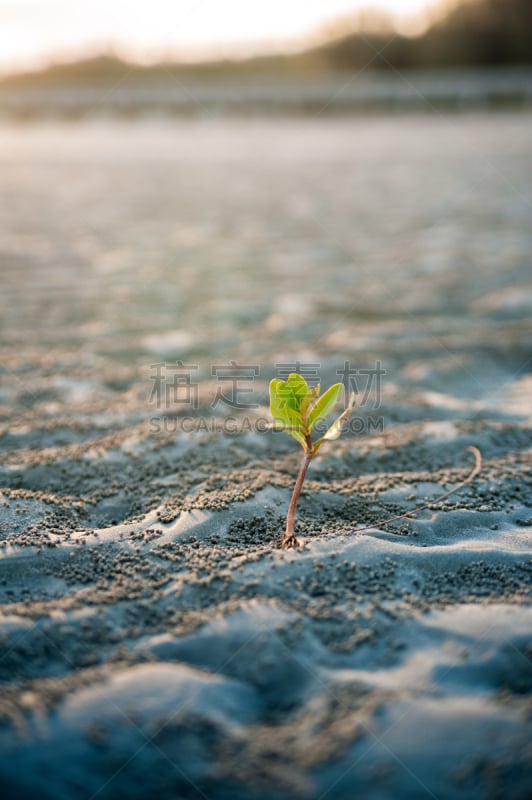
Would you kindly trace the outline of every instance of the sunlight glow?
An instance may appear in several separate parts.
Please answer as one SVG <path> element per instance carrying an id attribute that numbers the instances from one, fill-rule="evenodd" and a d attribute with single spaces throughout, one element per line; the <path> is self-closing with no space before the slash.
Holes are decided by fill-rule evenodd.
<path id="1" fill-rule="evenodd" d="M 273 49 L 294 48 L 303 45 L 305 38 L 335 17 L 345 17 L 363 9 L 384 10 L 391 14 L 402 30 L 414 30 L 423 23 L 423 13 L 435 0 L 296 0 L 271 0 L 267 3 L 242 0 L 123 0 L 0 0 L 0 67 L 3 71 L 38 66 L 54 58 L 65 58 L 81 56 L 104 50 L 115 50 L 130 57 L 145 61 L 170 56 L 194 59 L 224 55 L 241 55 Z"/>

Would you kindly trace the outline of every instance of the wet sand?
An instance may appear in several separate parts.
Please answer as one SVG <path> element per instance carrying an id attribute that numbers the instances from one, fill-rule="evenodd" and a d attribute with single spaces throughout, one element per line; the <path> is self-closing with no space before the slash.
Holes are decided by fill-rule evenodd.
<path id="1" fill-rule="evenodd" d="M 282 799 L 523 798 L 530 796 L 531 577 L 530 436 L 530 181 L 532 155 L 527 114 L 308 121 L 282 120 L 50 124 L 0 128 L 1 375 L 0 552 L 0 787 L 7 800 L 133 798 Z M 379 396 L 359 397 L 355 415 L 361 426 L 322 448 L 310 468 L 297 515 L 302 551 L 280 551 L 277 546 L 300 458 L 299 445 L 282 434 L 255 430 L 267 417 L 267 387 L 278 366 L 298 361 L 317 364 L 324 387 L 336 380 L 345 361 L 370 370 L 378 360 L 386 371 Z M 192 367 L 199 403 L 154 403 L 154 364 L 180 360 Z M 210 368 L 233 361 L 260 368 L 251 385 L 252 410 L 213 404 L 221 384 Z M 483 453 L 483 470 L 472 483 L 439 503 L 438 496 L 463 480 L 473 467 L 471 444 Z M 428 503 L 428 510 L 384 526 L 380 521 Z"/>

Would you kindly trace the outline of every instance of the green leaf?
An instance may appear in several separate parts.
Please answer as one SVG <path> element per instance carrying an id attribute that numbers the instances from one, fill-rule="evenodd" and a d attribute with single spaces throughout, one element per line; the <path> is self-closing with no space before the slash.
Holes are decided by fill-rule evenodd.
<path id="1" fill-rule="evenodd" d="M 277 426 L 276 429 L 280 429 L 285 431 L 298 441 L 305 450 L 308 450 L 305 438 L 306 433 L 305 429 L 301 423 L 301 419 L 299 415 L 291 409 L 285 406 L 281 414 L 276 417 Z"/>
<path id="2" fill-rule="evenodd" d="M 308 449 L 305 437 L 307 432 L 301 415 L 299 411 L 295 410 L 287 400 L 287 393 L 282 390 L 287 383 L 279 379 L 273 379 L 270 383 L 270 411 L 276 425 L 276 429 L 285 431 L 298 441 L 305 450 Z"/>
<path id="3" fill-rule="evenodd" d="M 332 424 L 325 433 L 323 437 L 316 441 L 312 449 L 312 456 L 316 453 L 323 442 L 337 439 L 341 434 L 343 424 L 349 415 L 355 403 L 355 395 L 352 391 L 349 403 L 347 407 Z"/>
<path id="4" fill-rule="evenodd" d="M 309 433 L 313 429 L 315 425 L 326 418 L 331 412 L 335 406 L 339 398 L 343 388 L 343 383 L 337 383 L 330 387 L 317 401 L 311 409 L 308 419 L 308 425 Z"/>
<path id="5" fill-rule="evenodd" d="M 285 382 L 279 379 L 273 379 L 270 383 L 270 410 L 273 418 L 284 424 L 293 421 L 295 414 L 296 420 L 300 416 L 287 401 L 286 394 L 283 390 Z"/>
<path id="6" fill-rule="evenodd" d="M 303 377 L 295 373 L 291 373 L 286 381 L 277 380 L 276 392 L 279 398 L 283 401 L 293 410 L 301 414 L 302 405 L 304 405 L 311 391 L 307 383 Z"/>
<path id="7" fill-rule="evenodd" d="M 308 428 L 307 412 L 309 407 L 314 400 L 319 396 L 320 388 L 320 384 L 319 384 L 311 390 L 310 387 L 307 396 L 303 402 L 300 409 L 300 413 Z"/>

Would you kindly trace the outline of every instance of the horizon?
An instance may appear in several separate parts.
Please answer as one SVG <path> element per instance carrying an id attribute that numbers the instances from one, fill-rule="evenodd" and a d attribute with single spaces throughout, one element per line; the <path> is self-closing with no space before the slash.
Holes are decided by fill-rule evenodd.
<path id="1" fill-rule="evenodd" d="M 388 25 L 402 33 L 414 35 L 423 31 L 438 12 L 450 5 L 449 0 L 317 0 L 275 1 L 259 9 L 251 7 L 242 0 L 227 0 L 222 7 L 213 0 L 192 0 L 176 3 L 169 0 L 152 0 L 147 15 L 145 3 L 135 0 L 126 4 L 126 0 L 97 0 L 89 6 L 74 0 L 0 0 L 0 76 L 42 69 L 55 63 L 67 63 L 108 54 L 133 63 L 148 64 L 164 60 L 176 60 L 185 63 L 245 58 L 260 55 L 296 52 L 317 43 L 331 33 L 338 24 L 350 24 L 354 27 Z"/>

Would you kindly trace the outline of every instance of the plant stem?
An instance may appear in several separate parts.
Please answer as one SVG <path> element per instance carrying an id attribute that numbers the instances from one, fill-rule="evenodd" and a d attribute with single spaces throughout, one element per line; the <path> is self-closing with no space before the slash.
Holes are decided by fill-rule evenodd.
<path id="1" fill-rule="evenodd" d="M 307 436 L 307 447 L 302 460 L 287 513 L 286 528 L 282 539 L 280 545 L 282 549 L 300 546 L 301 542 L 296 538 L 294 527 L 296 516 L 296 511 L 297 505 L 308 467 L 313 457 L 312 450 L 312 443 L 309 436 Z"/>

